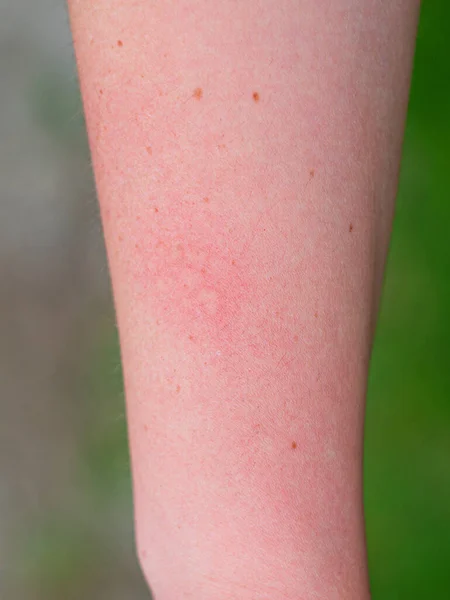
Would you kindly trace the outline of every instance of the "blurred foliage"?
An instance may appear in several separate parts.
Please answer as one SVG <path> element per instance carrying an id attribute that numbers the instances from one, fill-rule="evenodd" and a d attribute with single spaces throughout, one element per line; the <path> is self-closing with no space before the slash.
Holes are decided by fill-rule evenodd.
<path id="1" fill-rule="evenodd" d="M 81 443 L 81 475 L 85 485 L 90 489 L 101 504 L 113 495 L 127 495 L 130 485 L 130 474 L 121 364 L 117 330 L 109 314 L 99 325 L 99 338 L 94 357 L 86 377 L 86 400 L 89 404 L 89 421 L 86 425 L 83 439 Z"/>
<path id="2" fill-rule="evenodd" d="M 86 542 L 85 528 L 80 526 L 63 515 L 57 517 L 48 515 L 46 519 L 35 526 L 28 534 L 26 549 L 22 553 L 22 576 L 43 594 L 51 598 L 59 598 L 67 596 L 68 592 L 72 593 L 77 590 L 81 592 L 98 558 L 102 553 L 100 548 Z"/>
<path id="3" fill-rule="evenodd" d="M 77 146 L 88 152 L 87 140 L 82 102 L 77 77 L 68 78 L 66 74 L 57 69 L 40 72 L 36 77 L 30 80 L 28 95 L 28 99 L 34 119 L 46 132 L 63 145 Z"/>
<path id="4" fill-rule="evenodd" d="M 450 28 L 450 2 L 431 0 L 423 3 L 418 39 L 397 207 L 382 306 L 371 366 L 366 426 L 365 483 L 366 516 L 371 582 L 374 600 L 450 599 L 450 253 L 447 243 L 450 227 Z"/>

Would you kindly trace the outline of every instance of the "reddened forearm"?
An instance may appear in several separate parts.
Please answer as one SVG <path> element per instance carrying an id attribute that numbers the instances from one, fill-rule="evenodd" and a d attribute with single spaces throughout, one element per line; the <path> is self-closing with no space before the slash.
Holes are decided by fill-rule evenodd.
<path id="1" fill-rule="evenodd" d="M 157 600 L 185 598 L 357 599 L 368 598 L 361 496 L 361 466 L 364 399 L 372 331 L 392 213 L 408 88 L 418 2 L 345 1 L 187 2 L 167 3 L 71 0 L 71 17 L 121 337 L 131 445 L 138 543 L 141 561 Z"/>

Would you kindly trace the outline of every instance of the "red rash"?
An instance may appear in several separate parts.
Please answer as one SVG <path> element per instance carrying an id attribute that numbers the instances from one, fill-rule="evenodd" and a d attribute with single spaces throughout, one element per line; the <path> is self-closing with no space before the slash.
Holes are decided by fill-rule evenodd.
<path id="1" fill-rule="evenodd" d="M 161 232 L 160 236 L 152 242 L 146 244 L 146 248 L 142 253 L 142 272 L 138 275 L 142 284 L 147 283 L 153 311 L 166 326 L 174 327 L 189 339 L 200 339 L 202 344 L 210 341 L 219 347 L 235 343 L 236 338 L 244 336 L 244 327 L 240 319 L 242 306 L 252 301 L 249 283 L 243 273 L 236 269 L 231 272 L 230 260 L 227 252 L 212 240 L 191 239 L 185 235 Z"/>
<path id="2" fill-rule="evenodd" d="M 286 299 L 280 292 L 275 278 L 263 276 L 250 246 L 246 244 L 238 227 L 229 231 L 227 214 L 217 215 L 203 202 L 195 212 L 190 204 L 153 215 L 138 224 L 137 237 L 139 248 L 129 266 L 134 288 L 151 313 L 153 322 L 160 322 L 162 327 L 175 331 L 177 338 L 197 343 L 204 349 L 236 356 L 249 353 L 259 359 L 277 357 L 278 364 L 281 349 L 287 356 L 276 367 L 283 368 L 298 352 L 298 345 L 293 338 L 299 324 L 296 316 L 287 315 Z"/>

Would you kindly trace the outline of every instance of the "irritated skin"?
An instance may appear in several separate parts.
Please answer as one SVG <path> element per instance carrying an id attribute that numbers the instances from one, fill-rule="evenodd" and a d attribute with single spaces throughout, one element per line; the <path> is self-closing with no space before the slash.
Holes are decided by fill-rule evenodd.
<path id="1" fill-rule="evenodd" d="M 362 435 L 368 361 L 394 202 L 418 7 L 414 0 L 245 0 L 154 2 L 147 0 L 71 0 L 70 11 L 90 141 L 112 277 L 122 349 L 132 460 L 138 555 L 156 600 L 262 600 L 365 600 L 369 598 L 362 509 Z"/>

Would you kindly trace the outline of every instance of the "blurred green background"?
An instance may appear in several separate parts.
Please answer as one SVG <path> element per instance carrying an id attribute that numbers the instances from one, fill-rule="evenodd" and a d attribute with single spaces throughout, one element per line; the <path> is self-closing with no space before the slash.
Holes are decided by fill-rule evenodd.
<path id="1" fill-rule="evenodd" d="M 365 491 L 367 528 L 371 581 L 374 600 L 421 599 L 425 598 L 442 599 L 450 597 L 450 223 L 450 2 L 438 0 L 423 1 L 404 148 L 396 215 L 370 375 L 366 426 Z"/>
<path id="2" fill-rule="evenodd" d="M 0 156 L 1 205 L 0 234 L 0 390 L 3 416 L 0 431 L 2 482 L 0 488 L 0 598 L 21 600 L 136 599 L 149 597 L 134 558 L 129 467 L 119 351 L 75 73 L 64 6 L 56 2 L 0 2 L 0 77 L 2 102 Z M 450 599 L 450 178 L 450 3 L 445 0 L 425 0 L 421 16 L 396 215 L 381 312 L 371 367 L 366 426 L 365 494 L 370 573 L 374 600 Z"/>

